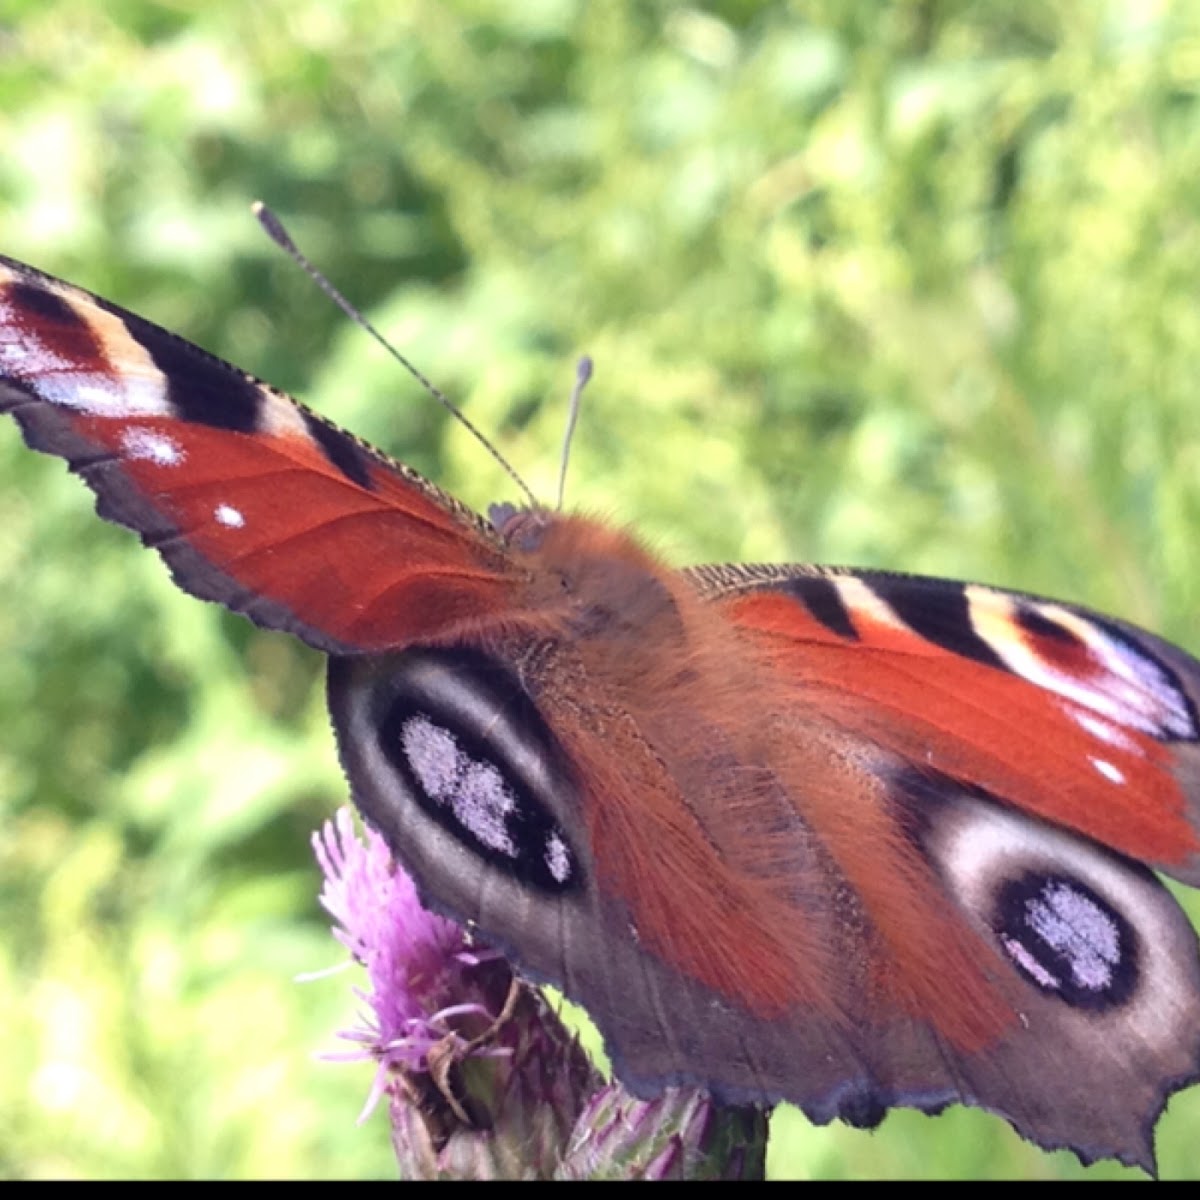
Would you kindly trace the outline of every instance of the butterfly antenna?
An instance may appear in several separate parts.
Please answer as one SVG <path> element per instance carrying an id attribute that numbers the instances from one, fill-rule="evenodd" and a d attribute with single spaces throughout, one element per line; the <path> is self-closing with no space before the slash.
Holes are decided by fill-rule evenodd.
<path id="1" fill-rule="evenodd" d="M 361 312 L 354 307 L 299 249 L 276 214 L 262 201 L 254 201 L 252 212 L 270 238 L 299 266 L 308 274 L 322 291 L 355 323 L 379 343 L 395 360 L 477 440 L 508 475 L 524 495 L 533 509 L 539 507 L 534 494 L 502 454 L 453 402 L 401 353 L 395 349 Z M 583 386 L 577 383 L 577 391 Z"/>
<path id="2" fill-rule="evenodd" d="M 576 379 L 571 395 L 561 454 L 556 510 L 561 512 L 564 502 L 565 486 L 569 456 L 580 408 L 582 392 L 591 378 L 593 371 L 593 362 L 590 357 L 584 356 L 579 359 L 576 369 Z"/>

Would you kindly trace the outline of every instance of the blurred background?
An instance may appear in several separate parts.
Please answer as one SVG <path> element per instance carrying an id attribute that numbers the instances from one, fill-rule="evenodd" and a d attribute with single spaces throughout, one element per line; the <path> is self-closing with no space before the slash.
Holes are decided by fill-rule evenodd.
<path id="1" fill-rule="evenodd" d="M 572 458 L 569 503 L 637 525 L 674 560 L 820 560 L 974 579 L 1077 600 L 1151 626 L 1200 651 L 1200 298 L 1200 13 L 1196 4 L 1139 0 L 706 3 L 558 0 L 306 0 L 156 4 L 135 0 L 0 0 L 0 250 L 107 296 L 291 391 L 479 507 L 514 495 L 496 465 L 263 238 L 247 207 L 267 199 L 329 276 L 494 439 L 539 495 L 552 499 L 564 406 L 579 353 L 598 362 Z M 297 984 L 294 976 L 342 961 L 319 907 L 309 833 L 346 798 L 326 722 L 319 656 L 176 592 L 157 558 L 93 515 L 91 496 L 59 463 L 28 453 L 9 422 L 0 442 L 0 1176 L 392 1177 L 385 1114 L 355 1125 L 373 1070 L 319 1061 L 354 1015 L 350 975 Z M 873 1135 L 776 1116 L 770 1169 L 779 1177 L 1120 1176 L 1024 1145 L 1000 1119 L 958 1108 L 936 1119 L 897 1112 Z M 1176 1099 L 1159 1127 L 1160 1166 L 1168 1177 L 1200 1173 L 1200 1089 Z"/>

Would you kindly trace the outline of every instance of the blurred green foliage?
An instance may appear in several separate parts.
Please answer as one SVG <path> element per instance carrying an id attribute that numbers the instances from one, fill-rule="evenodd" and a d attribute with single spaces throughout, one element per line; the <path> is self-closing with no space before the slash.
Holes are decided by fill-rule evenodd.
<path id="1" fill-rule="evenodd" d="M 1076 0 L 1053 5 L 980 0 L 640 3 L 633 0 L 307 0 L 157 4 L 141 0 L 3 0 L 0 20 L 0 249 L 108 296 L 289 389 L 477 505 L 512 496 L 496 466 L 261 236 L 246 208 L 265 197 L 338 284 L 493 437 L 541 496 L 552 497 L 564 400 L 579 352 L 598 360 L 568 484 L 572 504 L 636 523 L 675 560 L 816 559 L 972 578 L 1075 599 L 1148 624 L 1199 650 L 1200 421 L 1195 397 L 1200 358 L 1200 16 L 1194 3 Z M 340 960 L 318 908 L 308 832 L 345 797 L 326 724 L 317 656 L 176 593 L 157 559 L 93 516 L 86 489 L 0 427 L 0 1176 L 388 1176 L 392 1169 L 383 1114 L 355 1127 L 372 1068 L 314 1062 L 352 1015 L 347 976 L 299 984 L 293 976 Z M 958 1109 L 936 1119 L 898 1112 L 874 1135 L 777 1117 L 771 1169 L 784 1176 L 1115 1176 L 1024 1145 L 998 1118 Z M 1179 1096 L 1160 1126 L 1161 1167 L 1169 1177 L 1200 1173 L 1200 1096 Z"/>

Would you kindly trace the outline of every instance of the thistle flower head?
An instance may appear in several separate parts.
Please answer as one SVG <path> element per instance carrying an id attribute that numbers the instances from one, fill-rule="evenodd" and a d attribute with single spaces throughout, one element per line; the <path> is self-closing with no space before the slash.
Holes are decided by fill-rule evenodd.
<path id="1" fill-rule="evenodd" d="M 360 1048 L 346 1058 L 372 1058 L 379 1063 L 367 1110 L 385 1096 L 401 1173 L 410 1178 L 526 1178 L 551 1175 L 584 1101 L 600 1083 L 584 1052 L 538 992 L 519 983 L 499 954 L 473 945 L 463 928 L 422 908 L 412 879 L 395 864 L 382 838 L 368 828 L 360 839 L 348 809 L 342 809 L 312 840 L 325 880 L 320 901 L 336 922 L 334 935 L 366 969 L 367 987 L 355 991 L 364 1006 L 359 1027 L 341 1034 Z"/>
<path id="2" fill-rule="evenodd" d="M 371 1058 L 379 1065 L 364 1115 L 385 1098 L 400 1172 L 405 1178 L 761 1178 L 766 1117 L 756 1111 L 719 1109 L 703 1091 L 672 1089 L 652 1101 L 635 1100 L 617 1084 L 606 1084 L 540 992 L 519 982 L 502 956 L 474 944 L 463 928 L 422 908 L 413 881 L 395 863 L 384 841 L 368 827 L 360 838 L 349 810 L 344 808 L 313 837 L 314 850 L 325 877 L 320 901 L 335 921 L 334 935 L 366 970 L 367 986 L 355 990 L 363 1006 L 359 1026 L 340 1035 L 358 1048 L 343 1058 Z"/>

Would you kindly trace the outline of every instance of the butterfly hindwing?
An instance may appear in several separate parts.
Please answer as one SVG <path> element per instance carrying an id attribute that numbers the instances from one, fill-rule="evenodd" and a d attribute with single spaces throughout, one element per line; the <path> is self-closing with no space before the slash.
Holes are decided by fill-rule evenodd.
<path id="1" fill-rule="evenodd" d="M 245 613 L 264 626 L 288 630 L 329 654 L 380 650 L 480 619 L 502 605 L 510 590 L 503 553 L 489 525 L 420 476 L 326 422 L 290 398 L 139 317 L 16 262 L 0 258 L 0 411 L 12 411 L 32 448 L 63 457 L 97 494 L 100 514 L 134 529 L 167 560 L 180 587 Z"/>

